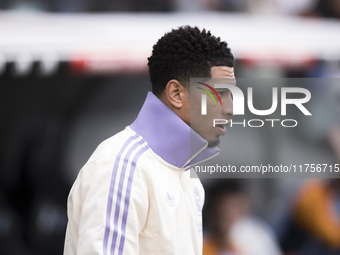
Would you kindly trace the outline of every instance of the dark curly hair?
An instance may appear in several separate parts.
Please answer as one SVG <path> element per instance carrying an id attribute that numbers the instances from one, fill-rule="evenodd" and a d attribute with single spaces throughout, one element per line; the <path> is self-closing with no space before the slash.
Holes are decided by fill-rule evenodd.
<path id="1" fill-rule="evenodd" d="M 152 55 L 148 58 L 149 72 L 153 92 L 156 96 L 160 96 L 164 90 L 168 82 L 172 79 L 176 79 L 184 86 L 188 86 L 191 77 L 200 78 L 207 78 L 211 77 L 211 67 L 216 66 L 223 66 L 234 67 L 234 58 L 226 42 L 221 41 L 219 37 L 212 36 L 210 32 L 204 29 L 201 31 L 196 27 L 184 26 L 173 30 L 161 37 L 153 47 Z"/>

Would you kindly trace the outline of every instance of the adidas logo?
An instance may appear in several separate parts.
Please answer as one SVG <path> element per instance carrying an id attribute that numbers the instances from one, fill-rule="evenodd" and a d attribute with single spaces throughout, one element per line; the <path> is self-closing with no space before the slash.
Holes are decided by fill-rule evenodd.
<path id="1" fill-rule="evenodd" d="M 168 203 L 170 207 L 174 207 L 175 205 L 175 203 L 174 196 L 171 196 L 167 191 L 166 193 L 166 198 L 165 199 L 167 203 Z"/>

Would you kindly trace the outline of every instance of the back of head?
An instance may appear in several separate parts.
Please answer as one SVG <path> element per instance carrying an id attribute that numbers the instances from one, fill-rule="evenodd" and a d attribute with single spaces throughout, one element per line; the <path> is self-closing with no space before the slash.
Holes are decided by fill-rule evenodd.
<path id="1" fill-rule="evenodd" d="M 220 40 L 220 38 L 211 35 L 210 31 L 202 30 L 196 27 L 184 26 L 173 30 L 161 37 L 153 47 L 152 55 L 148 58 L 149 72 L 153 92 L 156 96 L 160 96 L 164 90 L 168 82 L 172 79 L 176 79 L 184 86 L 188 86 L 191 78 L 207 78 L 211 77 L 211 67 L 216 66 L 223 66 L 234 67 L 234 58 L 226 42 Z"/>

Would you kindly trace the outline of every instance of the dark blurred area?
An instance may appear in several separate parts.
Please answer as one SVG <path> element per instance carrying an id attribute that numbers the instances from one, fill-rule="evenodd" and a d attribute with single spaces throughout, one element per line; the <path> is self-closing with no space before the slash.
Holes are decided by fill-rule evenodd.
<path id="1" fill-rule="evenodd" d="M 2 123 L 0 130 L 0 246 L 3 254 L 62 254 L 67 221 L 66 206 L 67 197 L 72 184 L 81 166 L 91 154 L 99 143 L 119 131 L 132 122 L 136 116 L 148 90 L 148 78 L 145 74 L 126 77 L 114 76 L 81 76 L 72 74 L 72 70 L 68 63 L 60 63 L 57 71 L 51 76 L 43 77 L 39 74 L 36 62 L 30 73 L 22 77 L 14 77 L 13 72 L 13 64 L 9 63 L 0 78 L 1 83 L 0 104 Z M 71 167 L 67 161 L 71 157 L 76 156 L 68 150 L 73 146 L 77 147 L 79 156 L 79 148 L 84 148 L 80 154 L 84 153 L 75 169 L 69 171 Z M 81 141 L 77 141 L 75 137 L 81 132 L 79 125 L 85 125 L 86 130 L 86 136 L 81 136 Z M 125 101 L 124 96 L 128 99 L 129 104 Z"/>
<path id="2" fill-rule="evenodd" d="M 0 0 L 0 10 L 9 10 L 23 12 L 36 12 L 43 11 L 50 12 L 73 13 L 80 13 L 85 12 L 90 13 L 97 12 L 176 12 L 181 11 L 185 12 L 208 11 L 233 12 L 240 13 L 267 13 L 302 16 L 300 17 L 340 18 L 340 5 L 338 0 L 303 0 L 299 1 L 285 0 L 145 0 L 141 1 L 135 0 L 115 0 L 111 1 L 105 0 L 99 0 L 95 1 L 87 0 L 53 0 L 49 1 L 43 0 Z"/>
<path id="3" fill-rule="evenodd" d="M 339 227 L 340 214 L 339 209 L 339 179 L 327 180 L 309 180 L 305 182 L 297 193 L 281 212 L 279 224 L 253 211 L 251 205 L 254 190 L 249 188 L 250 180 L 240 179 L 219 179 L 206 186 L 206 202 L 203 215 L 204 215 L 205 235 L 203 249 L 203 254 L 207 255 L 224 254 L 232 255 L 247 254 L 254 254 L 272 255 L 279 254 L 296 255 L 336 255 L 340 254 Z"/>

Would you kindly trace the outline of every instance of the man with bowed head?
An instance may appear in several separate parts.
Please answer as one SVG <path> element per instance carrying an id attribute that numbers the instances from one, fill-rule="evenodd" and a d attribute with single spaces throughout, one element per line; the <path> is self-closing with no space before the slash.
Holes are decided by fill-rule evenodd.
<path id="1" fill-rule="evenodd" d="M 190 178 L 189 170 L 191 166 L 216 156 L 220 152 L 217 147 L 219 136 L 225 134 L 225 128 L 221 126 L 212 127 L 212 119 L 229 119 L 233 109 L 230 91 L 215 89 L 221 100 L 221 105 L 214 106 L 211 97 L 207 103 L 209 115 L 201 115 L 199 104 L 203 91 L 198 89 L 190 91 L 190 78 L 234 78 L 234 59 L 227 44 L 204 29 L 202 31 L 196 27 L 184 26 L 166 33 L 154 46 L 148 63 L 152 89 L 148 94 L 136 120 L 124 130 L 101 143 L 81 170 L 70 192 L 68 200 L 68 223 L 65 240 L 64 255 L 81 254 L 122 254 L 126 255 L 145 254 L 160 254 L 179 255 L 202 254 L 202 208 L 204 201 L 204 191 L 199 178 Z M 190 99 L 195 101 L 190 105 Z"/>

